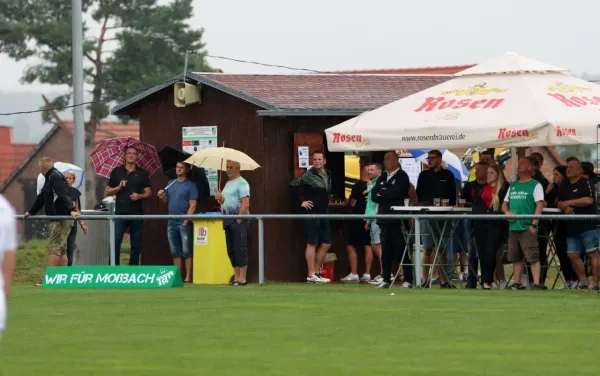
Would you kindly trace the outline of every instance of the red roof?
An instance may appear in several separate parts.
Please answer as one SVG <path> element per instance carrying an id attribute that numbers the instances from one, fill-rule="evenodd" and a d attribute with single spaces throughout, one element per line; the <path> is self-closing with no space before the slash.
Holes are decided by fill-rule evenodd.
<path id="1" fill-rule="evenodd" d="M 126 124 L 117 122 L 101 122 L 96 130 L 95 141 L 97 143 L 110 138 L 131 137 L 139 139 L 139 123 L 135 122 L 131 122 Z M 63 123 L 67 129 L 71 132 L 73 131 L 73 121 L 63 121 Z"/>
<path id="2" fill-rule="evenodd" d="M 445 66 L 431 67 L 403 68 L 382 69 L 360 70 L 354 70 L 336 71 L 331 73 L 356 74 L 455 74 L 459 72 L 470 68 L 476 65 L 474 64 L 470 64 L 468 65 Z"/>
<path id="3" fill-rule="evenodd" d="M 412 75 L 365 75 L 319 74 L 291 75 L 226 74 L 197 73 L 206 80 L 208 85 L 214 84 L 221 90 L 268 108 L 304 110 L 371 110 L 444 82 L 452 78 L 451 76 L 433 75 L 428 76 Z"/>
<path id="4" fill-rule="evenodd" d="M 4 126 L 0 126 L 0 186 L 30 153 L 35 148 L 36 144 L 12 144 L 12 127 Z"/>

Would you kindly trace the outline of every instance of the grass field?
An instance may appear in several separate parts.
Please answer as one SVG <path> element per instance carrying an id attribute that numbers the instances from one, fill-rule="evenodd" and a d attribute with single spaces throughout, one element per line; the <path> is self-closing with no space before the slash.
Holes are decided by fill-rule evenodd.
<path id="1" fill-rule="evenodd" d="M 324 286 L 274 284 L 260 287 L 196 286 L 167 290 L 46 290 L 17 285 L 9 304 L 9 323 L 3 339 L 0 362 L 3 375 L 302 375 L 394 374 L 495 375 L 518 374 L 539 375 L 598 374 L 597 350 L 599 295 L 585 291 L 539 291 L 393 290 L 395 295 L 365 286 L 335 284 Z"/>
<path id="2" fill-rule="evenodd" d="M 43 241 L 24 244 L 17 254 L 16 285 L 9 303 L 9 317 L 0 352 L 0 375 L 115 375 L 347 375 L 352 373 L 418 375 L 498 375 L 517 374 L 536 375 L 597 374 L 596 348 L 598 344 L 600 296 L 588 291 L 543 291 L 421 290 L 376 290 L 371 286 L 334 284 L 323 286 L 292 284 L 251 285 L 241 288 L 225 286 L 189 286 L 168 290 L 48 290 L 32 287 L 44 274 L 46 258 Z"/>

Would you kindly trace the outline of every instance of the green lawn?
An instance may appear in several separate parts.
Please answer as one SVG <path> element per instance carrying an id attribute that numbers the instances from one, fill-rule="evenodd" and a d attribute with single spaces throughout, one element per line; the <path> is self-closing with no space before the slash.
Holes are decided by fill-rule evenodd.
<path id="1" fill-rule="evenodd" d="M 392 374 L 485 375 L 525 374 L 536 375 L 597 374 L 600 295 L 586 291 L 531 291 L 403 290 L 381 291 L 368 286 L 332 284 L 327 286 L 273 284 L 261 287 L 193 286 L 168 290 L 48 290 L 17 285 L 9 302 L 9 321 L 0 352 L 1 375 L 309 375 L 388 375 Z"/>

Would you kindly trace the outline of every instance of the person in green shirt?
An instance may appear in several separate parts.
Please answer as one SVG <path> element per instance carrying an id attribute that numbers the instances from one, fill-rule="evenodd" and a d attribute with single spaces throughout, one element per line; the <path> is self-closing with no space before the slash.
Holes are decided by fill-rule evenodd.
<path id="1" fill-rule="evenodd" d="M 509 219 L 508 252 L 508 258 L 513 264 L 515 284 L 511 288 L 517 290 L 526 289 L 521 283 L 524 267 L 523 258 L 530 263 L 533 276 L 533 289 L 541 289 L 540 282 L 541 267 L 540 260 L 540 251 L 537 236 L 539 219 Z M 535 164 L 534 157 L 524 157 L 518 161 L 518 180 L 512 183 L 505 197 L 502 207 L 502 212 L 507 215 L 541 215 L 545 206 L 543 186 L 536 180 L 532 178 Z"/>
<path id="2" fill-rule="evenodd" d="M 379 260 L 380 269 L 380 273 L 382 272 L 382 267 L 381 254 L 382 256 L 381 242 L 380 238 L 381 234 L 379 226 L 375 220 L 371 219 L 366 220 L 365 228 L 369 230 L 371 242 L 371 251 L 370 256 L 367 252 L 365 259 L 366 267 L 367 267 L 365 275 L 363 275 L 363 280 L 368 282 L 367 277 L 374 283 L 379 283 L 383 282 L 383 277 L 379 274 L 371 280 L 370 275 L 370 271 L 373 259 L 373 252 Z M 367 170 L 368 176 L 370 180 L 367 186 L 368 193 L 366 210 L 365 211 L 365 215 L 373 215 L 377 214 L 377 204 L 373 202 L 371 192 L 382 172 L 382 167 L 379 163 L 375 163 L 368 165 Z"/>

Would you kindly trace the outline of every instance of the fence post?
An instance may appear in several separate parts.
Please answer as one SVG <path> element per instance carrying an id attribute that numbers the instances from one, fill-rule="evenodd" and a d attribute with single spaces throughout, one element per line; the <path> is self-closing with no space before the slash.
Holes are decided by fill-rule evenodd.
<path id="1" fill-rule="evenodd" d="M 421 287 L 422 282 L 422 278 L 421 271 L 422 273 L 421 258 L 421 253 L 420 220 L 416 218 L 414 220 L 414 237 L 415 235 L 414 249 L 415 271 L 415 279 L 416 287 Z"/>
<path id="2" fill-rule="evenodd" d="M 258 245 L 259 267 L 259 284 L 262 285 L 264 284 L 265 273 L 264 266 L 264 224 L 263 220 L 260 216 L 258 219 Z"/>
<path id="3" fill-rule="evenodd" d="M 109 258 L 111 267 L 116 265 L 116 261 L 115 248 L 116 248 L 115 241 L 115 225 L 114 218 L 111 217 L 109 220 L 109 235 L 110 253 Z"/>

